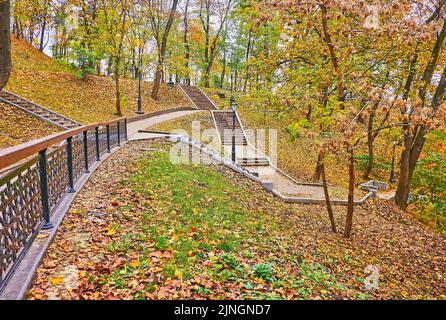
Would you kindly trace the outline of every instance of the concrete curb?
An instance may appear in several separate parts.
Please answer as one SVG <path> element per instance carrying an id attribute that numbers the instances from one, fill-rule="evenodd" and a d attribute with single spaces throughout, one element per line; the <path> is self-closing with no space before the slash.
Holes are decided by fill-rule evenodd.
<path id="1" fill-rule="evenodd" d="M 287 203 L 316 204 L 326 204 L 325 199 L 318 199 L 294 197 L 286 196 L 274 189 L 269 181 L 263 181 L 249 172 L 249 171 L 237 164 L 225 158 L 206 146 L 193 140 L 192 138 L 178 135 L 174 136 L 170 135 L 172 141 L 176 142 L 180 141 L 200 150 L 201 152 L 210 157 L 217 162 L 226 166 L 236 172 L 255 182 L 260 183 L 265 190 Z M 362 205 L 370 198 L 376 196 L 376 192 L 370 192 L 360 200 L 354 201 L 354 205 Z M 332 205 L 347 206 L 348 204 L 348 200 L 331 200 Z M 319 184 L 308 183 L 301 185 L 319 186 Z"/>

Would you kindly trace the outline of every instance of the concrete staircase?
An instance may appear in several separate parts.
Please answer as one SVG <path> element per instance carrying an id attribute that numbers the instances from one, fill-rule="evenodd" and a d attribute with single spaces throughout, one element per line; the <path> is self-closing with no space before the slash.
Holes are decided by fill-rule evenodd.
<path id="1" fill-rule="evenodd" d="M 0 101 L 9 104 L 18 108 L 32 115 L 45 121 L 61 128 L 65 130 L 76 128 L 81 126 L 81 124 L 75 121 L 50 110 L 5 90 L 0 90 Z"/>
<path id="2" fill-rule="evenodd" d="M 233 116 L 232 111 L 213 111 L 212 113 L 221 141 L 225 145 L 232 145 Z M 248 143 L 239 120 L 237 116 L 235 123 L 235 129 L 236 145 L 247 145 Z"/>
<path id="3" fill-rule="evenodd" d="M 237 163 L 242 166 L 249 167 L 254 167 L 269 166 L 270 162 L 269 159 L 258 154 L 255 149 L 249 143 L 238 115 L 236 113 L 235 130 L 235 136 L 236 154 L 242 154 L 243 156 L 237 158 Z M 233 116 L 233 112 L 229 110 L 223 110 L 219 111 L 211 111 L 213 116 L 214 124 L 218 130 L 219 136 L 224 148 L 231 148 L 232 144 Z"/>
<path id="4" fill-rule="evenodd" d="M 204 110 L 216 110 L 217 108 L 214 104 L 201 89 L 195 86 L 191 86 L 185 85 L 180 84 L 179 86 L 180 88 L 189 99 L 195 106 L 197 109 Z"/>

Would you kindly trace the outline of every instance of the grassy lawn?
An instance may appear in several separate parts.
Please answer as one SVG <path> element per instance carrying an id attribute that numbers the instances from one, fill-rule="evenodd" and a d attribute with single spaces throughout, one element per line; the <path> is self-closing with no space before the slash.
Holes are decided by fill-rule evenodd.
<path id="1" fill-rule="evenodd" d="M 443 239 L 406 218 L 398 218 L 398 211 L 390 211 L 385 221 L 375 209 L 376 203 L 355 212 L 355 233 L 352 241 L 330 233 L 328 219 L 322 206 L 286 205 L 262 190 L 259 186 L 221 166 L 187 165 L 174 165 L 169 160 L 167 144 L 131 143 L 105 162 L 82 191 L 67 215 L 54 242 L 41 266 L 29 295 L 29 299 L 185 299 L 291 299 L 384 298 L 439 297 L 445 289 L 437 281 L 445 262 L 440 258 L 446 251 Z M 380 267 L 380 290 L 366 291 L 364 269 L 370 263 Z M 67 269 L 75 270 L 77 285 L 73 288 L 67 286 Z M 344 208 L 335 208 L 336 220 L 341 228 L 344 217 Z M 426 242 L 414 252 L 411 248 L 420 241 Z M 398 239 L 394 238 L 391 230 L 397 230 Z"/>

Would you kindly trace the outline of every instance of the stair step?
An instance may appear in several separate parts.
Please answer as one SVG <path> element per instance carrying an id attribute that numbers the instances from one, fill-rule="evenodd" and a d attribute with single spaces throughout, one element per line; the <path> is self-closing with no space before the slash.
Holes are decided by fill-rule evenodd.
<path id="1" fill-rule="evenodd" d="M 268 159 L 264 158 L 257 158 L 255 159 L 238 159 L 238 161 L 240 164 L 247 165 L 269 165 L 270 163 Z"/>
<path id="2" fill-rule="evenodd" d="M 255 167 L 260 166 L 266 166 L 264 167 L 271 165 L 268 163 L 243 163 L 239 162 L 239 165 L 248 167 L 252 166 L 251 167 L 257 166 Z"/>
<path id="3" fill-rule="evenodd" d="M 69 119 L 67 119 L 57 113 L 47 110 L 27 100 L 20 97 L 14 95 L 4 90 L 0 90 L 0 98 L 13 105 L 21 107 L 27 111 L 32 113 L 63 126 L 70 128 L 79 127 L 79 124 Z"/>
<path id="4" fill-rule="evenodd" d="M 268 159 L 264 157 L 256 157 L 254 158 L 239 158 L 239 160 L 244 161 L 268 161 Z"/>

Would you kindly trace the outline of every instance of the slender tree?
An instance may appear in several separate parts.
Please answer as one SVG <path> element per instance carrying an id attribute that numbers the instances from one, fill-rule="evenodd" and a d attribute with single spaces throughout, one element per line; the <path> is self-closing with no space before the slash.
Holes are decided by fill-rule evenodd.
<path id="1" fill-rule="evenodd" d="M 146 2 L 150 9 L 151 14 L 150 17 L 150 23 L 157 47 L 157 64 L 155 74 L 155 79 L 153 85 L 151 96 L 152 99 L 158 99 L 159 91 L 163 74 L 164 65 L 169 35 L 170 32 L 175 19 L 178 4 L 178 0 L 172 0 L 170 4 L 170 11 L 168 8 L 169 1 L 159 0 L 148 0 Z M 166 11 L 168 13 L 166 19 Z"/>
<path id="2" fill-rule="evenodd" d="M 199 15 L 205 38 L 204 49 L 204 60 L 203 58 L 204 68 L 202 78 L 205 87 L 210 87 L 210 75 L 218 50 L 219 41 L 230 12 L 232 5 L 232 0 L 200 0 L 200 4 Z M 213 33 L 213 24 L 216 23 L 212 20 L 217 20 L 217 26 Z"/>
<path id="3" fill-rule="evenodd" d="M 0 0 L 0 90 L 4 87 L 8 81 L 10 73 L 11 67 L 11 60 L 10 37 L 10 0 Z"/>

